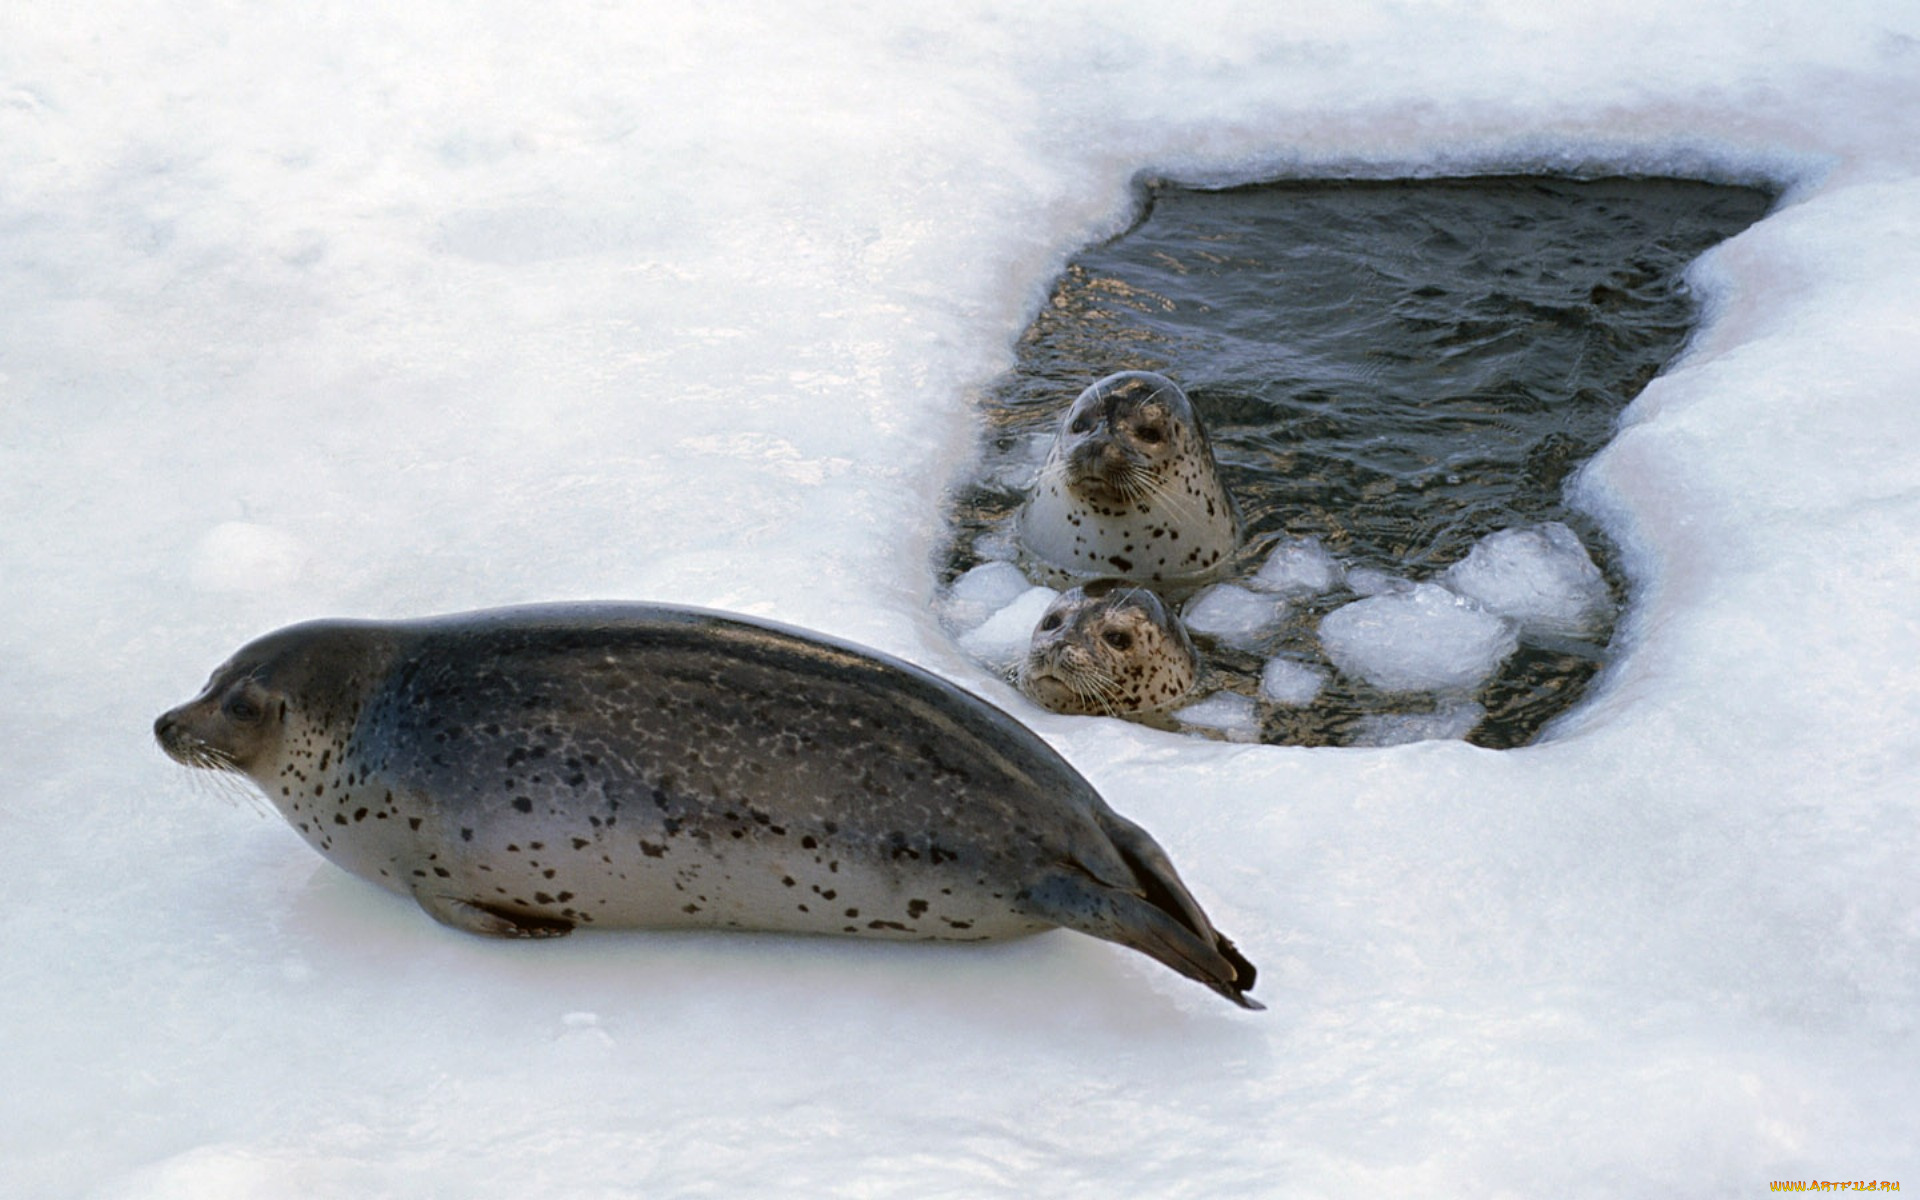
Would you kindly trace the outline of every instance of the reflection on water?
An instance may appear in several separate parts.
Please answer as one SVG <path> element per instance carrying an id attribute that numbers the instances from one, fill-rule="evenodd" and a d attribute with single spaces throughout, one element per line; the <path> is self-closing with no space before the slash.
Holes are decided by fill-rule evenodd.
<path id="1" fill-rule="evenodd" d="M 1434 577 L 1489 532 L 1554 520 L 1574 527 L 1622 600 L 1622 582 L 1603 537 L 1563 500 L 1565 478 L 1607 440 L 1620 411 L 1681 348 L 1697 312 L 1680 276 L 1693 257 L 1760 218 L 1773 198 L 1760 190 L 1667 179 L 1566 180 L 1505 177 L 1405 182 L 1284 183 L 1211 191 L 1155 184 L 1142 219 L 1124 235 L 1076 255 L 1020 343 L 1018 366 L 985 397 L 989 441 L 978 481 L 957 491 L 946 580 L 979 561 L 978 541 L 1011 515 L 1036 448 L 1066 404 L 1092 380 L 1123 368 L 1162 371 L 1184 386 L 1208 426 L 1251 535 L 1243 570 L 1252 571 L 1277 537 L 1317 536 L 1344 564 L 1417 580 Z M 1472 698 L 1487 711 L 1468 739 L 1494 748 L 1522 744 L 1575 701 L 1604 658 L 1609 629 L 1589 639 L 1525 645 Z M 1387 695 L 1337 675 L 1310 707 L 1263 706 L 1262 739 L 1293 744 L 1349 744 L 1367 715 L 1432 712 L 1462 699 Z M 1355 597 L 1342 590 L 1292 607 L 1286 629 L 1265 649 L 1324 663 L 1315 633 L 1320 616 Z M 1253 696 L 1264 656 L 1215 647 L 1208 654 L 1216 683 Z"/>

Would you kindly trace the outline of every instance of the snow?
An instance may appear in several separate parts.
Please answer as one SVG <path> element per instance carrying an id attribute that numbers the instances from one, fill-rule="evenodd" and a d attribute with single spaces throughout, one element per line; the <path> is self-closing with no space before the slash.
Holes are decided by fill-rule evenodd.
<path id="1" fill-rule="evenodd" d="M 1193 596 L 1184 607 L 1181 616 L 1190 634 L 1241 649 L 1255 649 L 1282 627 L 1286 614 L 1285 602 L 1230 582 L 1210 586 Z"/>
<path id="2" fill-rule="evenodd" d="M 1008 3 L 908 6 L 176 5 L 23 1 L 0 16 L 0 712 L 0 882 L 9 923 L 0 969 L 0 1157 L 11 1196 L 369 1196 L 1758 1195 L 1775 1179 L 1920 1180 L 1920 620 L 1920 102 L 1920 11 L 1874 0 L 1714 5 Z M 1137 172 L 1201 181 L 1515 170 L 1674 172 L 1784 186 L 1780 210 L 1695 265 L 1705 324 L 1573 484 L 1573 501 L 1619 548 L 1630 587 L 1606 671 L 1542 743 L 1510 752 L 1447 741 L 1346 750 L 1227 744 L 1039 710 L 965 655 L 933 609 L 944 491 L 971 470 L 975 409 L 1067 255 L 1126 226 Z M 507 946 L 458 935 L 316 859 L 280 820 L 164 760 L 148 728 L 246 638 L 312 615 L 414 615 L 526 600 L 625 596 L 729 608 L 823 630 L 925 663 L 1023 718 L 1159 839 L 1215 919 L 1260 967 L 1265 1013 L 1245 1013 L 1128 951 L 1062 932 L 997 946 L 904 946 L 733 934 L 608 934 Z"/>
<path id="3" fill-rule="evenodd" d="M 1386 693 L 1470 689 L 1489 678 L 1518 646 L 1515 624 L 1436 584 L 1424 583 L 1402 592 L 1377 595 L 1342 605 L 1321 620 L 1317 635 L 1329 659 L 1344 674 L 1365 681 Z"/>
<path id="4" fill-rule="evenodd" d="M 1562 522 L 1548 522 L 1537 526 L 1500 530 L 1479 540 L 1462 560 L 1449 567 L 1440 580 L 1448 588 L 1490 611 L 1516 620 L 1526 634 L 1575 635 L 1594 632 L 1613 610 L 1606 583 L 1576 534 Z"/>

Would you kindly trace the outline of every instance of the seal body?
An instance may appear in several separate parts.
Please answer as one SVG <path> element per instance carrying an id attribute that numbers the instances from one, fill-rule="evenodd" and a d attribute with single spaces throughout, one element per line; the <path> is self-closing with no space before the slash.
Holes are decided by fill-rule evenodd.
<path id="1" fill-rule="evenodd" d="M 1107 579 L 1071 589 L 1057 597 L 1038 621 L 1016 679 L 1022 692 L 1043 706 L 1060 713 L 1087 715 L 1128 715 L 1162 711 L 1190 696 L 1200 677 L 1199 657 L 1184 627 L 1153 591 Z"/>
<path id="2" fill-rule="evenodd" d="M 1097 381 L 1077 398 L 1064 415 L 1038 479 L 1017 517 L 1019 542 L 1039 570 L 1057 582 L 1116 576 L 1177 594 L 1208 583 L 1227 567 L 1242 538 L 1239 510 L 1221 482 L 1209 441 L 1185 393 L 1167 377 L 1147 372 L 1122 372 Z"/>
<path id="3" fill-rule="evenodd" d="M 919 668 L 822 637 L 722 614 L 637 604 L 514 608 L 405 622 L 320 621 L 291 627 L 252 642 L 216 671 L 199 697 L 158 718 L 155 737 L 176 761 L 244 774 L 322 856 L 413 901 L 440 921 L 478 934 L 547 937 L 579 928 L 712 927 L 945 940 L 999 939 L 1061 925 L 1139 949 L 1245 1006 L 1255 970 L 1210 924 L 1154 840 L 1112 810 L 1063 759 L 1007 715 Z"/>

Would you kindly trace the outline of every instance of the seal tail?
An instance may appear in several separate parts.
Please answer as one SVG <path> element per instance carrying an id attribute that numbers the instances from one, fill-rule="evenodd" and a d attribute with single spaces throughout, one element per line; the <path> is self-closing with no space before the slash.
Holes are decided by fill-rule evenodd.
<path id="1" fill-rule="evenodd" d="M 1227 937 L 1217 931 L 1185 887 L 1162 848 L 1141 828 L 1110 810 L 1098 814 L 1099 823 L 1132 876 L 1121 884 L 1105 880 L 1079 862 L 1063 862 L 1063 873 L 1028 892 L 1028 899 L 1052 922 L 1133 949 L 1202 984 L 1243 1008 L 1260 1011 L 1265 1006 L 1245 994 L 1253 988 L 1258 971 Z"/>

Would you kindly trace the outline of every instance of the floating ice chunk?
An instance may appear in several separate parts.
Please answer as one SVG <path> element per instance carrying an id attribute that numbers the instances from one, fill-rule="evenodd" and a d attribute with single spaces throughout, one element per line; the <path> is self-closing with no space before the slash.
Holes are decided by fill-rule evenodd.
<path id="1" fill-rule="evenodd" d="M 1018 546 L 1011 528 L 1004 526 L 979 535 L 971 546 L 975 554 L 985 561 L 1011 561 L 1018 557 Z"/>
<path id="2" fill-rule="evenodd" d="M 1274 703 L 1294 707 L 1303 707 L 1314 702 L 1327 679 L 1327 672 L 1299 660 L 1283 657 L 1276 657 L 1265 664 L 1261 678 L 1261 696 Z"/>
<path id="3" fill-rule="evenodd" d="M 954 628 L 964 631 L 977 627 L 992 614 L 1006 607 L 1033 586 L 1015 564 L 1002 561 L 990 561 L 974 567 L 957 578 L 949 589 L 944 612 Z"/>
<path id="4" fill-rule="evenodd" d="M 1212 586 L 1195 595 L 1185 607 L 1183 618 L 1190 632 L 1235 648 L 1252 649 L 1279 629 L 1285 617 L 1286 604 L 1275 597 L 1254 592 L 1238 585 L 1222 583 Z"/>
<path id="5" fill-rule="evenodd" d="M 1022 437 L 1010 448 L 1009 454 L 989 468 L 983 480 L 988 486 L 1014 492 L 1024 492 L 1033 486 L 1047 457 L 1054 439 L 1054 434 L 1050 431 L 1045 433 L 1029 434 Z"/>
<path id="6" fill-rule="evenodd" d="M 1611 614 L 1612 604 L 1605 581 L 1576 534 L 1561 522 L 1550 523 L 1500 531 L 1479 540 L 1466 557 L 1444 573 L 1440 582 L 1492 612 L 1518 619 L 1526 632 L 1556 634 L 1592 633 Z"/>
<path id="7" fill-rule="evenodd" d="M 1260 725 L 1257 705 L 1251 698 L 1232 692 L 1220 692 L 1195 704 L 1176 710 L 1172 715 L 1177 722 L 1190 727 L 1212 730 L 1224 734 L 1229 741 L 1250 742 L 1258 740 Z"/>
<path id="8" fill-rule="evenodd" d="M 219 592 L 243 592 L 266 591 L 293 583 L 307 558 L 298 541 L 289 534 L 269 526 L 243 522 L 227 522 L 216 526 L 202 538 L 192 558 L 191 581 L 197 589 Z"/>
<path id="9" fill-rule="evenodd" d="M 1354 746 L 1381 747 L 1431 740 L 1458 740 L 1466 737 L 1485 716 L 1485 709 L 1477 703 L 1463 699 L 1425 714 L 1368 714 L 1357 722 L 1350 744 Z"/>
<path id="10" fill-rule="evenodd" d="M 1409 581 L 1374 568 L 1360 567 L 1348 569 L 1344 574 L 1347 587 L 1356 594 L 1365 597 L 1409 591 L 1414 585 Z"/>
<path id="11" fill-rule="evenodd" d="M 1336 668 L 1387 692 L 1467 689 L 1487 678 L 1518 645 L 1512 623 L 1435 584 L 1421 583 L 1404 592 L 1378 595 L 1345 605 L 1324 617 L 1319 628 L 1320 641 Z"/>
<path id="12" fill-rule="evenodd" d="M 1318 595 L 1340 585 L 1342 574 L 1340 566 L 1317 538 L 1285 539 L 1276 544 L 1259 570 L 1248 582 L 1248 586 L 1256 590 L 1292 595 Z"/>
<path id="13" fill-rule="evenodd" d="M 1047 608 L 1058 594 L 1053 588 L 1031 587 L 974 629 L 962 635 L 958 640 L 962 649 L 985 664 L 1003 673 L 1011 670 L 1027 652 L 1034 628 Z"/>

